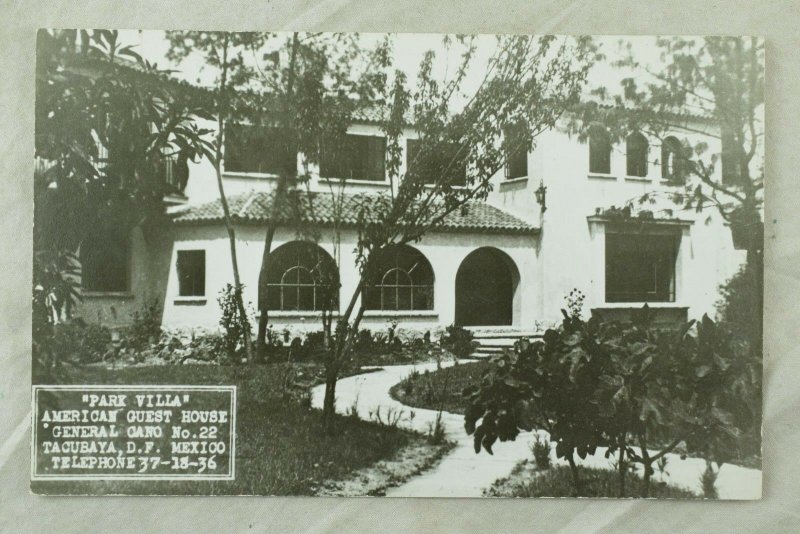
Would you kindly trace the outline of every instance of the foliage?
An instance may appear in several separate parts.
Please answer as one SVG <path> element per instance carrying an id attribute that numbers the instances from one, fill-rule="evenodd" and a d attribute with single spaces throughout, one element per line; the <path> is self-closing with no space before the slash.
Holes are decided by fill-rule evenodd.
<path id="1" fill-rule="evenodd" d="M 461 393 L 464 388 L 472 384 L 479 383 L 483 374 L 491 368 L 492 364 L 486 360 L 476 362 L 460 363 L 437 370 L 421 372 L 413 371 L 402 381 L 390 388 L 390 395 L 397 400 L 409 406 L 433 410 L 442 409 L 447 412 L 460 414 L 464 413 L 468 403 Z"/>
<path id="2" fill-rule="evenodd" d="M 491 497 L 518 497 L 525 498 L 548 497 L 569 497 L 574 495 L 571 472 L 566 466 L 557 466 L 542 472 L 525 470 L 521 470 L 507 480 L 501 480 L 494 484 L 485 494 Z M 584 491 L 583 495 L 587 497 L 603 498 L 618 497 L 616 472 L 605 469 L 579 467 L 580 477 L 583 482 Z M 687 490 L 667 485 L 663 482 L 653 485 L 649 497 L 661 499 L 697 499 L 698 496 Z M 638 475 L 631 474 L 632 483 L 622 497 L 633 498 L 647 497 L 641 491 L 642 483 Z"/>
<path id="3" fill-rule="evenodd" d="M 537 468 L 541 470 L 548 470 L 551 466 L 551 462 L 550 455 L 551 449 L 549 441 L 545 439 L 543 439 L 538 433 L 535 439 L 531 445 L 531 448 Z"/>
<path id="4" fill-rule="evenodd" d="M 433 422 L 429 423 L 428 442 L 432 445 L 440 445 L 446 442 L 446 432 L 442 420 L 442 411 L 438 411 Z"/>
<path id="5" fill-rule="evenodd" d="M 519 341 L 514 352 L 495 358 L 493 367 L 484 376 L 480 384 L 465 388 L 464 394 L 470 403 L 465 415 L 465 428 L 474 438 L 476 453 L 482 448 L 491 453 L 494 442 L 515 439 L 521 429 L 541 428 L 547 430 L 556 445 L 556 456 L 570 462 L 577 494 L 583 491 L 572 455 L 584 458 L 601 446 L 608 447 L 606 455 L 618 454 L 619 492 L 624 493 L 628 462 L 641 463 L 644 467 L 644 493 L 648 491 L 653 464 L 684 441 L 689 452 L 719 462 L 726 462 L 740 453 L 743 434 L 752 434 L 756 423 L 755 406 L 760 380 L 760 361 L 755 361 L 706 315 L 699 323 L 690 322 L 679 331 L 652 328 L 649 310 L 645 305 L 632 325 L 602 324 L 594 318 L 586 322 L 566 314 L 560 329 L 546 331 L 541 342 Z M 648 450 L 656 446 L 661 450 L 652 456 Z"/>
<path id="6" fill-rule="evenodd" d="M 576 288 L 563 298 L 566 302 L 566 308 L 569 316 L 574 319 L 581 319 L 583 311 L 583 307 L 585 299 L 585 294 Z"/>
<path id="7" fill-rule="evenodd" d="M 251 332 L 251 322 L 249 317 L 240 312 L 239 303 L 242 297 L 243 287 L 234 288 L 231 284 L 227 284 L 220 292 L 218 302 L 221 310 L 220 325 L 222 331 L 224 352 L 235 363 L 239 363 L 245 348 L 244 342 L 246 333 Z"/>
<path id="8" fill-rule="evenodd" d="M 140 350 L 157 342 L 161 336 L 161 307 L 158 299 L 154 298 L 144 303 L 143 303 L 140 309 L 134 311 L 132 315 L 133 320 L 131 325 L 127 330 L 124 340 L 124 344 L 135 350 Z"/>
<path id="9" fill-rule="evenodd" d="M 740 340 L 752 343 L 755 336 L 760 335 L 760 329 L 755 325 L 764 319 L 758 315 L 759 308 L 757 304 L 759 293 L 754 276 L 754 268 L 745 263 L 739 271 L 724 284 L 720 286 L 720 299 L 717 303 L 717 309 L 719 320 Z"/>
<path id="10" fill-rule="evenodd" d="M 701 486 L 703 490 L 703 494 L 706 499 L 718 499 L 718 493 L 716 487 L 716 482 L 719 471 L 715 471 L 711 461 L 706 461 L 706 468 L 701 476 Z"/>
<path id="11" fill-rule="evenodd" d="M 92 323 L 86 323 L 80 319 L 75 319 L 70 322 L 56 325 L 54 329 L 53 346 L 59 355 L 59 361 L 84 364 L 97 362 L 102 360 L 109 350 L 112 338 L 110 328 Z"/>
<path id="12" fill-rule="evenodd" d="M 77 275 L 72 256 L 85 240 L 95 240 L 108 231 L 126 232 L 136 225 L 156 220 L 163 215 L 162 197 L 174 187 L 164 180 L 163 169 L 165 158 L 176 158 L 181 168 L 200 157 L 207 148 L 206 131 L 197 127 L 192 119 L 204 115 L 201 101 L 192 90 L 166 80 L 164 73 L 145 61 L 129 46 L 122 46 L 115 31 L 40 30 L 37 39 L 35 139 L 36 156 L 43 164 L 34 175 L 34 287 L 40 286 L 47 297 L 56 303 L 57 311 L 68 311 L 76 294 L 64 281 Z M 80 50 L 75 47 L 79 36 L 82 43 Z"/>
<path id="13" fill-rule="evenodd" d="M 441 338 L 440 342 L 443 348 L 454 354 L 457 358 L 468 358 L 475 350 L 478 344 L 474 340 L 474 334 L 470 331 L 458 325 L 451 325 L 446 328 L 445 335 Z"/>

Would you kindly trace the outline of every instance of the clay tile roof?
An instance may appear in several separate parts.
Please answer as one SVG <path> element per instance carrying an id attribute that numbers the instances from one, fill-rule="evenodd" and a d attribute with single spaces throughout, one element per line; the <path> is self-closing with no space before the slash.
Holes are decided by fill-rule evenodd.
<path id="1" fill-rule="evenodd" d="M 458 210 L 449 214 L 437 231 L 472 233 L 519 234 L 533 234 L 538 232 L 538 228 L 504 211 L 480 201 L 471 201 L 463 210 Z M 233 221 L 240 224 L 255 224 L 267 222 L 269 216 L 272 198 L 272 192 L 251 192 L 229 197 L 228 202 Z M 298 203 L 287 203 L 285 208 L 279 215 L 282 221 L 294 220 L 309 221 L 315 220 L 324 225 L 332 225 L 336 220 L 336 206 L 335 197 L 329 192 L 315 192 L 309 196 L 304 193 L 300 217 L 290 212 L 290 207 Z M 171 214 L 176 225 L 197 225 L 223 222 L 223 212 L 220 202 L 216 200 L 204 204 L 184 206 Z M 387 195 L 359 193 L 342 195 L 340 224 L 351 227 L 358 223 L 358 216 L 364 207 L 388 201 Z"/>

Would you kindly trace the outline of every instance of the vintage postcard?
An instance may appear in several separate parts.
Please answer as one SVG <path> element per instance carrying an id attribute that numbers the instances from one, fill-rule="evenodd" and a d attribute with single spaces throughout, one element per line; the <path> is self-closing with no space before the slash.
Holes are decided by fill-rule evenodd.
<path id="1" fill-rule="evenodd" d="M 36 42 L 31 489 L 36 494 L 395 496 L 416 497 L 564 497 L 749 500 L 761 498 L 764 187 L 764 41 L 755 37 L 481 35 L 41 29 Z"/>

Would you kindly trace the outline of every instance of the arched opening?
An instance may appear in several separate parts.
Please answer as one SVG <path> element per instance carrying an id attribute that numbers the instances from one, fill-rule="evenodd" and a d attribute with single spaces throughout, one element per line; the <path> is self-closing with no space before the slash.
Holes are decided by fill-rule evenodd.
<path id="1" fill-rule="evenodd" d="M 267 300 L 268 310 L 279 311 L 312 311 L 337 310 L 339 302 L 339 273 L 334 261 L 326 251 L 314 243 L 302 241 L 293 241 L 276 248 L 270 255 L 267 276 Z"/>
<path id="2" fill-rule="evenodd" d="M 589 173 L 610 174 L 611 144 L 610 136 L 607 130 L 603 125 L 598 124 L 594 124 L 590 127 L 589 136 Z"/>
<path id="3" fill-rule="evenodd" d="M 429 262 L 421 252 L 407 245 L 391 247 L 379 256 L 375 269 L 374 282 L 367 290 L 365 297 L 365 308 L 371 310 L 397 311 L 410 310 L 433 310 L 433 298 L 434 276 L 432 268 Z"/>
<path id="4" fill-rule="evenodd" d="M 627 175 L 634 177 L 646 177 L 648 165 L 648 142 L 646 137 L 639 132 L 633 132 L 627 137 L 626 142 Z"/>
<path id="5" fill-rule="evenodd" d="M 491 326 L 513 325 L 515 317 L 515 303 L 519 281 L 519 271 L 511 258 L 505 253 L 493 247 L 483 247 L 472 252 L 462 261 L 456 276 L 456 290 L 455 323 L 462 326 Z"/>
<path id="6" fill-rule="evenodd" d="M 683 182 L 685 178 L 686 157 L 683 153 L 683 147 L 680 141 L 674 136 L 669 136 L 662 141 L 661 156 L 662 179 L 677 182 Z"/>

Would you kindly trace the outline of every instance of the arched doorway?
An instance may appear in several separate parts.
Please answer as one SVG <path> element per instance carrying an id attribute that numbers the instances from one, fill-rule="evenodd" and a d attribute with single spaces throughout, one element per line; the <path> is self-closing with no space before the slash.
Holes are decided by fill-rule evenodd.
<path id="1" fill-rule="evenodd" d="M 514 302 L 519 280 L 519 273 L 512 259 L 502 251 L 491 247 L 484 247 L 471 252 L 461 263 L 456 276 L 456 295 L 455 323 L 462 326 L 491 326 L 512 325 L 514 320 Z"/>

